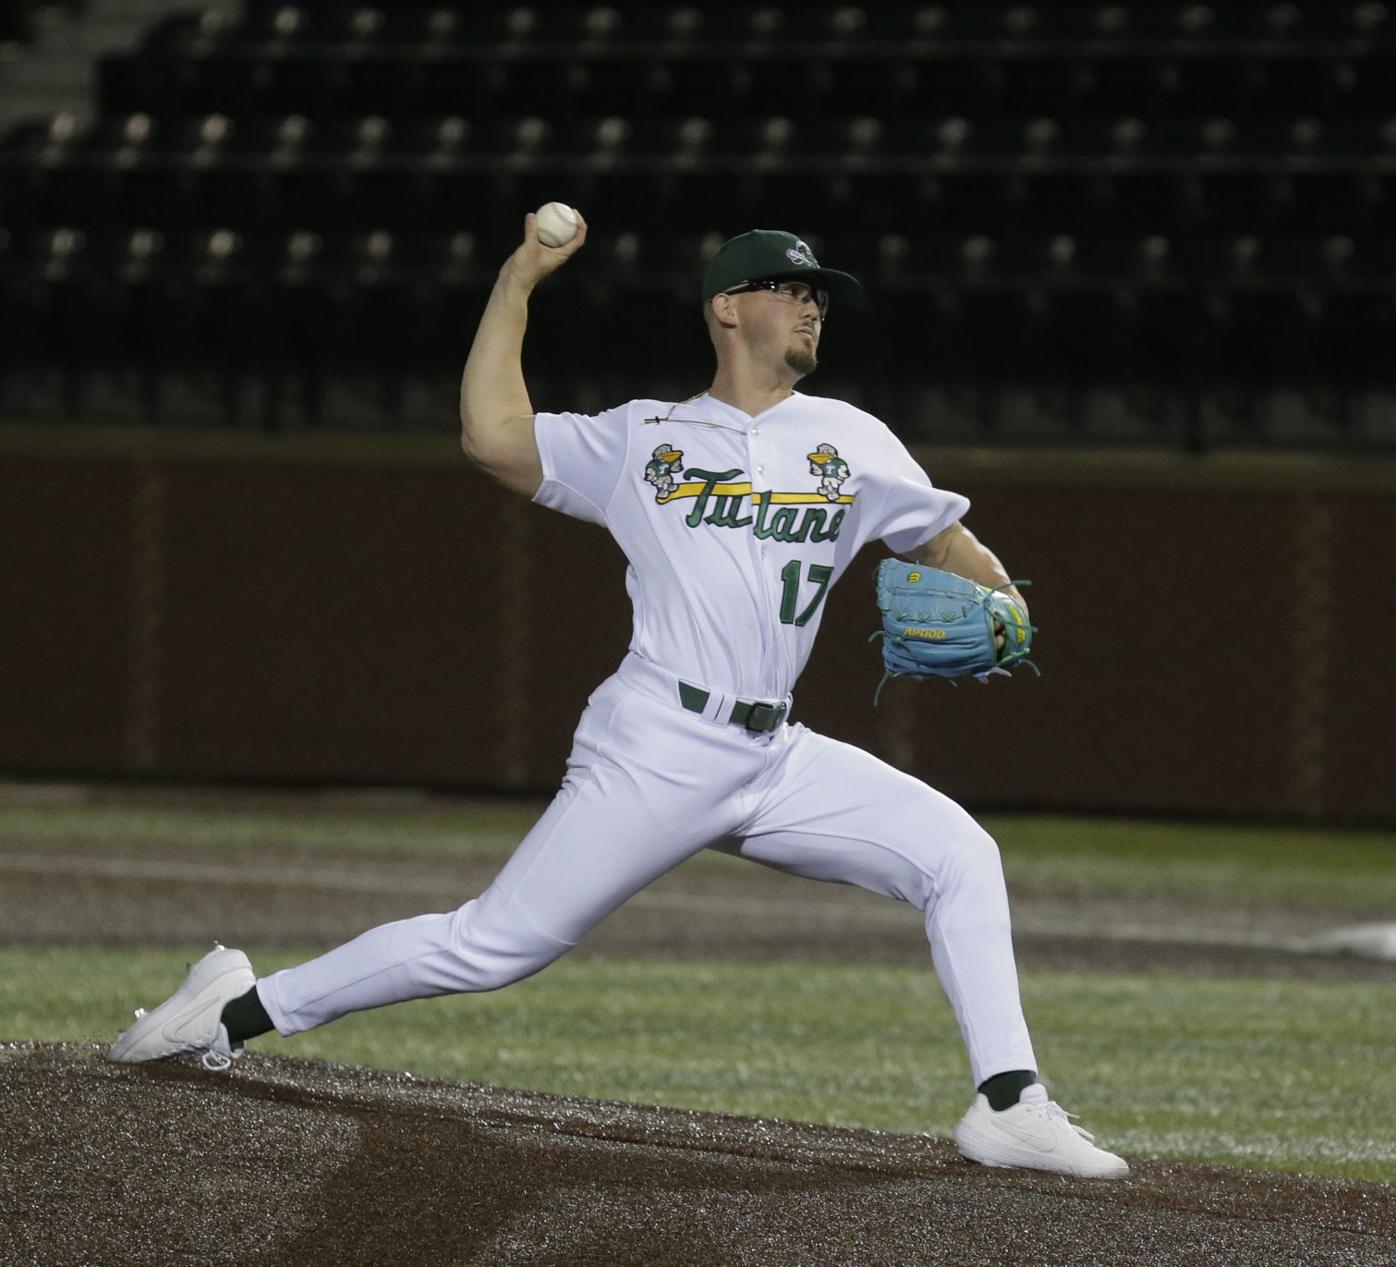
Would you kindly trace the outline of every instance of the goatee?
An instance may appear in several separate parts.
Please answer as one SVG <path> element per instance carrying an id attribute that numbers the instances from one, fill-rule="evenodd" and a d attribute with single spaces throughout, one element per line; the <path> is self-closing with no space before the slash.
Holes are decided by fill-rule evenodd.
<path id="1" fill-rule="evenodd" d="M 812 373 L 817 367 L 817 357 L 815 347 L 811 346 L 793 346 L 788 349 L 785 355 L 785 361 L 788 367 L 794 370 L 802 376 Z"/>

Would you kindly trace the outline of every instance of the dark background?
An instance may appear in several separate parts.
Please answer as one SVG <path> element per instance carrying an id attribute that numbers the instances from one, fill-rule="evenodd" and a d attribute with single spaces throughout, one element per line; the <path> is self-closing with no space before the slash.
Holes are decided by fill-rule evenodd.
<path id="1" fill-rule="evenodd" d="M 704 261 L 724 238 L 752 226 L 789 228 L 867 283 L 866 305 L 832 313 L 812 390 L 877 411 L 913 446 L 936 481 L 972 497 L 971 524 L 1033 589 L 1044 678 L 959 687 L 892 685 L 876 711 L 870 555 L 833 597 L 796 716 L 875 750 L 973 805 L 1215 813 L 1367 823 L 1396 817 L 1384 729 L 1393 681 L 1383 649 L 1396 612 L 1382 569 L 1392 535 L 1396 431 L 1396 39 L 1384 4 L 562 5 L 238 5 L 153 18 L 135 45 L 100 56 L 77 107 L 10 117 L 0 143 L 0 764 L 13 773 L 208 779 L 398 781 L 537 791 L 554 787 L 578 711 L 627 641 L 620 555 L 602 534 L 510 498 L 467 469 L 454 450 L 456 382 L 475 322 L 526 211 L 555 198 L 582 208 L 593 228 L 586 250 L 535 297 L 525 364 L 535 407 L 593 410 L 639 394 L 681 398 L 705 387 L 711 367 L 695 294 Z M 1 79 L 42 52 L 42 5 L 0 2 Z"/>

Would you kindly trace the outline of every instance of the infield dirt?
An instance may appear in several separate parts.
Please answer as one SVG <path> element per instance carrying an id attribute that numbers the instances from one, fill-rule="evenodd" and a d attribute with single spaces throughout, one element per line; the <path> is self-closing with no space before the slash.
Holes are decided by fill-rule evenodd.
<path id="1" fill-rule="evenodd" d="M 976 1167 L 959 1159 L 949 1141 L 419 1081 L 403 1075 L 250 1054 L 229 1074 L 209 1074 L 191 1060 L 132 1067 L 108 1065 L 94 1045 L 0 1045 L 0 1200 L 5 1230 L 0 1262 L 38 1266 L 203 1264 L 472 1265 L 745 1265 L 1102 1264 L 1310 1267 L 1396 1263 L 1396 1192 L 1390 1187 L 1210 1167 L 1140 1163 L 1126 1182 L 1104 1183 Z"/>

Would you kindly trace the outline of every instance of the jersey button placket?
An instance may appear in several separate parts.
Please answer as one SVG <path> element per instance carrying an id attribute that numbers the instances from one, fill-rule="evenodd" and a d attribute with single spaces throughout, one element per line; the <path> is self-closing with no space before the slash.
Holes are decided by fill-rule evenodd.
<path id="1" fill-rule="evenodd" d="M 759 454 L 754 440 L 759 437 L 760 431 L 758 427 L 753 427 L 748 434 L 748 459 L 754 476 L 761 476 L 765 474 L 765 466 L 759 462 Z M 754 477 L 752 483 L 752 515 L 756 515 L 757 495 L 762 490 Z M 761 554 L 765 553 L 765 541 L 756 537 L 757 552 Z"/>
<path id="2" fill-rule="evenodd" d="M 758 442 L 761 428 L 752 427 L 747 436 L 749 469 L 752 473 L 752 516 L 756 515 L 757 495 L 763 487 L 756 477 L 765 475 L 765 466 Z M 764 561 L 768 553 L 768 541 L 757 536 L 753 526 L 752 535 L 753 554 L 767 602 L 777 602 L 778 598 L 770 590 Z M 764 661 L 773 654 L 783 661 L 788 660 L 788 653 L 776 628 L 774 638 L 763 646 L 762 657 Z"/>
<path id="3" fill-rule="evenodd" d="M 761 487 L 758 477 L 764 473 L 764 465 L 760 463 L 756 439 L 759 435 L 759 428 L 753 427 L 746 433 L 748 470 L 752 472 L 751 483 L 750 513 L 753 519 L 753 525 L 750 529 L 749 546 L 761 588 L 766 594 L 766 601 L 770 601 L 771 597 L 766 585 L 764 560 L 766 553 L 766 542 L 755 534 L 754 525 L 757 513 L 757 500 Z M 762 647 L 762 660 L 766 660 L 772 650 L 768 644 Z"/>
<path id="4" fill-rule="evenodd" d="M 792 650 L 783 631 L 780 626 L 776 626 L 773 651 L 782 663 L 788 680 L 793 678 Z M 760 427 L 753 427 L 750 432 L 749 447 L 751 451 L 752 471 L 756 474 L 765 475 L 765 468 L 759 445 L 754 441 L 760 434 Z M 771 545 L 766 539 L 759 539 L 758 544 L 758 552 L 761 557 L 767 557 Z M 769 483 L 763 480 L 763 487 L 768 487 Z M 753 479 L 753 491 L 757 488 Z"/>

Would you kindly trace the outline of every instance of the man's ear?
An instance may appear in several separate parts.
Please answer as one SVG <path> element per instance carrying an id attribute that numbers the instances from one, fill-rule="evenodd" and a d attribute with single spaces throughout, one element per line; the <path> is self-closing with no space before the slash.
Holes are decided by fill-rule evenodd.
<path id="1" fill-rule="evenodd" d="M 738 323 L 736 312 L 736 304 L 733 296 L 721 292 L 711 297 L 710 306 L 717 323 L 725 328 L 735 328 Z"/>

